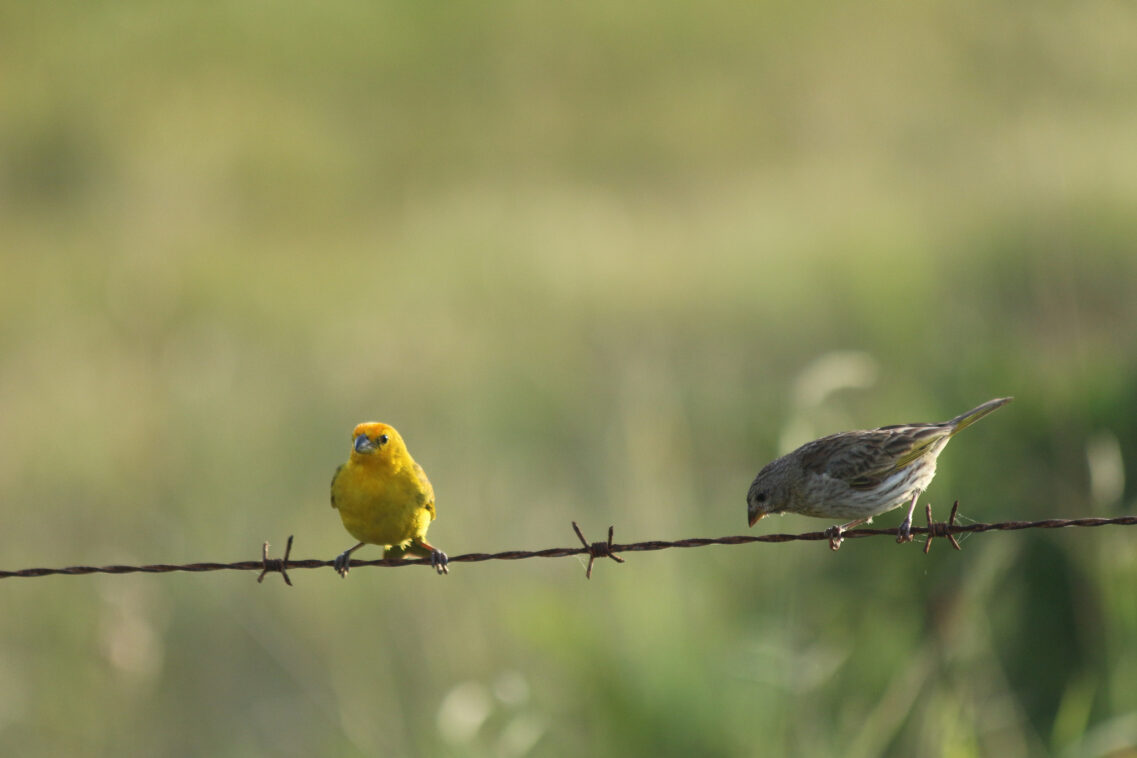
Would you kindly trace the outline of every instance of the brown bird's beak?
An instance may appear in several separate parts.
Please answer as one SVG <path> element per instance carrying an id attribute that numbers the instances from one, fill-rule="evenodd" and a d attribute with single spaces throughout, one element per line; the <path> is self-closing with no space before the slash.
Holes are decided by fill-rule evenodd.
<path id="1" fill-rule="evenodd" d="M 748 514 L 749 518 L 749 526 L 752 527 L 762 518 L 767 514 L 763 512 L 759 511 L 752 511 Z"/>

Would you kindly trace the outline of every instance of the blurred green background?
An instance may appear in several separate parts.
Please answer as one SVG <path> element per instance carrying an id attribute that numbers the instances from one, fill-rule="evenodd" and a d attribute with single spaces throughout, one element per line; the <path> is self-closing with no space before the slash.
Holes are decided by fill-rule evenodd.
<path id="1" fill-rule="evenodd" d="M 842 429 L 946 419 L 998 394 L 1018 399 L 949 446 L 927 498 L 942 516 L 958 497 L 966 521 L 1114 515 L 1137 510 L 1137 9 L 1122 3 L 362 3 L 283 4 L 253 1 L 3 3 L 0 23 L 0 567 L 246 560 L 296 534 L 293 557 L 329 559 L 352 543 L 328 504 L 328 483 L 357 421 L 382 419 L 399 427 L 439 493 L 431 541 L 452 554 L 575 545 L 572 519 L 594 540 L 612 523 L 619 541 L 816 530 L 827 524 L 791 515 L 746 530 L 744 493 L 759 466 L 802 441 Z M 629 554 L 625 566 L 602 560 L 589 583 L 578 559 L 458 564 L 445 579 L 424 568 L 293 571 L 294 588 L 247 572 L 11 579 L 0 582 L 0 754 L 9 755 L 353 756 L 1137 755 L 1137 531 L 1115 528 L 974 535 L 960 552 L 876 540 L 725 547 Z"/>

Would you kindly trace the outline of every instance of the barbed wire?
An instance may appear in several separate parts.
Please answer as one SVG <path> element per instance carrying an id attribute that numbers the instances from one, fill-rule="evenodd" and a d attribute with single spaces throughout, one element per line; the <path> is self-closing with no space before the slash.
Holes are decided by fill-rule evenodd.
<path id="1" fill-rule="evenodd" d="M 795 541 L 829 541 L 831 549 L 838 550 L 843 540 L 882 536 L 898 537 L 899 529 L 858 528 L 838 533 L 833 529 L 793 534 L 737 535 L 714 538 L 690 538 L 671 541 L 656 540 L 622 544 L 613 542 L 614 527 L 610 525 L 606 541 L 588 542 L 575 520 L 571 525 L 581 545 L 576 547 L 551 548 L 539 550 L 515 550 L 493 553 L 468 553 L 449 557 L 448 563 L 471 563 L 498 560 L 520 560 L 534 558 L 555 558 L 582 555 L 589 556 L 585 577 L 590 579 L 596 558 L 608 558 L 623 564 L 621 553 L 655 551 L 676 548 L 693 548 L 714 545 L 738 545 L 754 543 L 781 543 Z M 334 567 L 333 560 L 294 559 L 290 557 L 294 537 L 289 536 L 283 558 L 269 558 L 269 542 L 262 543 L 262 559 L 229 563 L 202 562 L 185 564 L 74 566 L 59 568 L 33 568 L 11 571 L 0 570 L 0 579 L 19 577 L 26 578 L 61 575 L 235 571 L 260 571 L 258 583 L 269 573 L 280 573 L 287 584 L 292 585 L 288 570 Z M 1137 515 L 1108 518 L 1086 518 L 956 524 L 957 500 L 947 522 L 933 522 L 930 504 L 926 506 L 927 526 L 912 526 L 911 535 L 928 535 L 922 552 L 928 554 L 934 537 L 947 538 L 956 550 L 961 549 L 955 535 L 985 532 L 1076 527 L 1137 526 Z M 405 559 L 350 560 L 350 567 L 378 566 L 391 568 L 431 564 L 431 558 Z"/>

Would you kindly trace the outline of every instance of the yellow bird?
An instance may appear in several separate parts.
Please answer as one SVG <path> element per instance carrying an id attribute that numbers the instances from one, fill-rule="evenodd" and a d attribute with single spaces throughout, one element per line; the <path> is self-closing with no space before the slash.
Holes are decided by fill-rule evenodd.
<path id="1" fill-rule="evenodd" d="M 352 434 L 352 449 L 348 461 L 337 468 L 331 483 L 331 505 L 338 510 L 345 528 L 359 543 L 335 557 L 335 569 L 343 577 L 349 572 L 351 554 L 365 544 L 383 545 L 385 558 L 400 558 L 407 552 L 430 559 L 430 563 L 440 575 L 448 572 L 448 556 L 425 541 L 425 536 L 431 522 L 435 517 L 435 498 L 432 486 L 421 466 L 412 459 L 399 432 L 388 424 L 368 422 L 357 425 Z"/>

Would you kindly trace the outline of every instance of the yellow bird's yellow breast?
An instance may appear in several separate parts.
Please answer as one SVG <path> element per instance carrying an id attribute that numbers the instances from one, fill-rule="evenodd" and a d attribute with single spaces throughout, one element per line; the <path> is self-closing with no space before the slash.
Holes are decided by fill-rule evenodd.
<path id="1" fill-rule="evenodd" d="M 434 516 L 434 498 L 431 486 L 421 468 L 414 464 L 392 471 L 382 471 L 350 461 L 338 471 L 332 486 L 333 503 L 339 511 L 345 529 L 360 542 L 381 545 L 399 545 L 424 536 Z"/>

